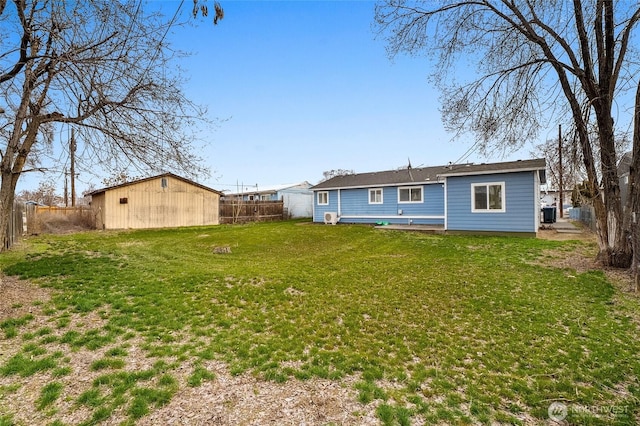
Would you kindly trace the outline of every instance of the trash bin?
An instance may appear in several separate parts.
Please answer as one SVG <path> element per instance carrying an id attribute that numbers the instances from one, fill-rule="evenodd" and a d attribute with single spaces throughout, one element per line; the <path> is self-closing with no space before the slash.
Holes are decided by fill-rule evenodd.
<path id="1" fill-rule="evenodd" d="M 544 207 L 542 208 L 543 218 L 543 222 L 546 223 L 555 223 L 556 221 L 556 208 L 554 207 Z"/>

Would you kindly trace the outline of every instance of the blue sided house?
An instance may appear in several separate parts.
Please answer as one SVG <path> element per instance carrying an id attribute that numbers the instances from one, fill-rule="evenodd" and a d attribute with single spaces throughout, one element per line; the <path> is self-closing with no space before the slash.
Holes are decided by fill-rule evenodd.
<path id="1" fill-rule="evenodd" d="M 455 233 L 515 233 L 525 235 L 535 235 L 540 225 L 540 185 L 546 182 L 546 162 L 544 158 L 497 163 L 465 164 L 405 169 L 337 176 L 322 182 L 311 188 L 314 193 L 313 222 L 419 225 L 430 225 Z"/>

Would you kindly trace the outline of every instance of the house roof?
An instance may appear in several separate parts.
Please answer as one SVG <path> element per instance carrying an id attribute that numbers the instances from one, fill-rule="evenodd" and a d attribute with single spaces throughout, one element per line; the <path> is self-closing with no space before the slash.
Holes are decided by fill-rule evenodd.
<path id="1" fill-rule="evenodd" d="M 256 194 L 271 193 L 281 191 L 286 189 L 293 188 L 307 189 L 311 187 L 310 183 L 306 181 L 298 183 L 290 184 L 286 184 L 267 186 L 258 186 L 258 190 L 251 190 L 251 186 L 250 188 L 243 192 L 229 193 L 225 195 L 231 195 L 252 194 Z"/>
<path id="2" fill-rule="evenodd" d="M 211 192 L 217 193 L 217 194 L 222 196 L 223 193 L 214 189 L 205 186 L 188 179 L 182 177 L 168 172 L 160 175 L 149 177 L 108 187 L 96 190 L 88 194 L 92 196 L 98 194 L 111 190 L 128 186 L 164 177 L 171 177 L 189 184 Z"/>
<path id="3" fill-rule="evenodd" d="M 441 177 L 490 174 L 541 170 L 546 170 L 546 159 L 532 159 L 498 163 L 462 164 L 394 170 L 354 174 L 333 177 L 316 185 L 310 189 L 316 190 L 344 188 L 354 188 L 378 186 L 410 185 L 436 183 L 442 183 Z"/>
<path id="4" fill-rule="evenodd" d="M 456 176 L 473 175 L 518 172 L 527 171 L 546 170 L 546 161 L 543 157 L 539 159 L 521 160 L 508 162 L 496 163 L 464 164 L 445 167 L 447 170 L 439 175 L 443 176 Z"/>

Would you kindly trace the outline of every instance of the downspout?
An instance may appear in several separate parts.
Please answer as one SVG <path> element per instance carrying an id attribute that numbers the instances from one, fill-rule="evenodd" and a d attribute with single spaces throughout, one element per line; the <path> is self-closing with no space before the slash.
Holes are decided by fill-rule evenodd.
<path id="1" fill-rule="evenodd" d="M 448 194 L 447 179 L 445 176 L 443 184 L 444 192 L 444 230 L 446 231 L 448 228 Z"/>
<path id="2" fill-rule="evenodd" d="M 540 202 L 540 181 L 539 170 L 534 172 L 534 196 L 533 200 L 534 204 L 533 209 L 534 207 L 534 232 L 537 233 L 540 226 L 540 213 L 541 209 Z M 562 210 L 562 205 L 560 207 Z"/>
<path id="3" fill-rule="evenodd" d="M 341 189 L 338 189 L 337 193 L 338 197 L 338 208 L 337 210 L 338 218 L 341 217 L 342 213 L 341 212 Z"/>

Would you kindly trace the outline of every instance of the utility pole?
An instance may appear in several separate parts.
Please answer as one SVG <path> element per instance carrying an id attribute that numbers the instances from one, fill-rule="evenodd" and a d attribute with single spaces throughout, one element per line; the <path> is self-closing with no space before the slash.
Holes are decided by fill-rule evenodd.
<path id="1" fill-rule="evenodd" d="M 65 166 L 64 177 L 64 201 L 65 207 L 68 207 L 68 182 L 67 178 L 68 174 L 67 169 Z"/>
<path id="2" fill-rule="evenodd" d="M 562 149 L 562 135 L 561 124 L 559 124 L 559 138 L 558 143 L 559 145 L 558 149 L 559 159 L 559 217 L 563 219 L 563 172 Z"/>
<path id="3" fill-rule="evenodd" d="M 76 202 L 75 181 L 75 157 L 76 145 L 74 128 L 72 128 L 71 138 L 70 143 L 70 171 L 71 193 L 71 206 L 75 207 Z"/>

